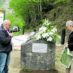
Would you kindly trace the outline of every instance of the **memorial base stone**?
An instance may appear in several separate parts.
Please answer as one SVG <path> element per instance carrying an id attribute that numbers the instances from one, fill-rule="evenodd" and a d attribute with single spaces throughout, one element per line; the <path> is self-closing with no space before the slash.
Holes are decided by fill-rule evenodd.
<path id="1" fill-rule="evenodd" d="M 44 40 L 40 40 L 34 41 L 31 40 L 27 42 L 22 44 L 21 49 L 21 63 L 22 67 L 26 68 L 24 69 L 35 70 L 47 70 L 54 69 L 55 65 L 55 43 L 51 42 L 48 42 Z"/>

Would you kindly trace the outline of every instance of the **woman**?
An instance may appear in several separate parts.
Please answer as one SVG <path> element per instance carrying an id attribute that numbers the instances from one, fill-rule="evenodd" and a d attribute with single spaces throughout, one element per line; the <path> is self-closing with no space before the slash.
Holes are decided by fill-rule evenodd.
<path id="1" fill-rule="evenodd" d="M 66 22 L 66 29 L 68 30 L 66 30 L 68 38 L 67 39 L 66 37 L 66 41 L 65 40 L 65 29 L 62 30 L 62 34 L 61 38 L 62 36 L 61 44 L 64 44 L 64 40 L 65 42 L 68 42 L 67 45 L 65 43 L 65 46 L 69 48 L 70 54 L 68 55 L 73 56 L 73 21 L 69 20 Z M 70 66 L 66 68 L 66 73 L 70 73 L 71 69 L 71 64 Z M 68 41 L 67 40 L 68 39 Z"/>

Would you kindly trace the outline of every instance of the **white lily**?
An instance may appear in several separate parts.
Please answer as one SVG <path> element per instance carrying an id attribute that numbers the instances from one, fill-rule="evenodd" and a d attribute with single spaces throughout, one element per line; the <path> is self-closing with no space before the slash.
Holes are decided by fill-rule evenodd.
<path id="1" fill-rule="evenodd" d="M 48 34 L 52 36 L 54 33 L 52 32 L 47 32 L 50 33 Z"/>
<path id="2" fill-rule="evenodd" d="M 43 24 L 44 25 L 50 26 L 49 25 L 52 23 L 47 20 L 45 20 Z"/>
<path id="3" fill-rule="evenodd" d="M 35 38 L 36 36 L 36 40 L 37 40 L 41 39 L 41 35 L 36 35 Z"/>
<path id="4" fill-rule="evenodd" d="M 35 35 L 36 40 L 38 40 L 42 38 L 45 38 L 47 42 L 48 41 L 56 41 L 56 38 L 61 38 L 57 35 L 59 34 L 54 34 L 57 32 L 57 28 L 53 26 L 51 26 L 52 23 L 47 20 L 44 20 L 44 24 L 43 22 L 42 27 L 39 28 L 39 30 Z M 55 35 L 57 36 L 59 37 L 55 37 Z"/>
<path id="5" fill-rule="evenodd" d="M 44 38 L 48 37 L 50 35 L 47 33 L 43 33 L 42 36 Z"/>
<path id="6" fill-rule="evenodd" d="M 52 32 L 57 32 L 57 28 L 55 26 L 52 30 Z"/>
<path id="7" fill-rule="evenodd" d="M 49 37 L 48 39 L 47 37 L 47 41 L 52 41 L 53 40 L 52 37 Z"/>
<path id="8" fill-rule="evenodd" d="M 47 27 L 43 26 L 40 28 L 39 27 L 39 32 L 43 32 L 47 30 Z"/>

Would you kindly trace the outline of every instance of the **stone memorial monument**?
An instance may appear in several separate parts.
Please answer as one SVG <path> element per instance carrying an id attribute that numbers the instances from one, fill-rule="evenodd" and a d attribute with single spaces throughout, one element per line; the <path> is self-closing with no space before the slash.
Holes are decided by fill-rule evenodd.
<path id="1" fill-rule="evenodd" d="M 27 68 L 25 69 L 36 70 L 47 70 L 54 69 L 55 65 L 55 43 L 53 42 L 48 42 L 44 40 L 34 40 L 36 41 L 29 40 L 31 41 L 27 41 L 27 42 L 22 44 L 21 49 L 21 63 L 22 67 Z"/>

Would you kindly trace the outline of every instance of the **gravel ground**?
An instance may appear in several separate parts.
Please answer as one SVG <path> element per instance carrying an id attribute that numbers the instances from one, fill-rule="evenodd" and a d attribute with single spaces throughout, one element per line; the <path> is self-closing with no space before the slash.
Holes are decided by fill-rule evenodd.
<path id="1" fill-rule="evenodd" d="M 14 50 L 11 52 L 11 56 L 9 69 L 9 73 L 19 73 L 21 68 L 20 65 L 20 50 Z"/>

